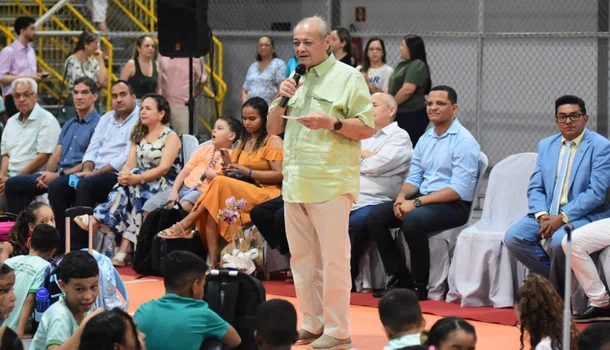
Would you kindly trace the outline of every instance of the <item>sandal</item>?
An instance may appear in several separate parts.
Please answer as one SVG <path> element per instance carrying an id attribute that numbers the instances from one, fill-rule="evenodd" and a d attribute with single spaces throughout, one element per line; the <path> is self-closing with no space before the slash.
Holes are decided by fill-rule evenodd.
<path id="1" fill-rule="evenodd" d="M 193 238 L 194 234 L 193 230 L 187 231 L 185 231 L 179 223 L 176 223 L 169 228 L 162 231 L 157 234 L 159 237 L 167 239 L 189 239 Z M 176 226 L 180 228 L 180 232 L 175 228 Z"/>

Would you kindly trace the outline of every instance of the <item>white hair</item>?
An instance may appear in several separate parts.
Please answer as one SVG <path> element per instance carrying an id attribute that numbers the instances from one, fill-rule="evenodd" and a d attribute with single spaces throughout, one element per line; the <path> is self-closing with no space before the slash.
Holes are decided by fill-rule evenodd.
<path id="1" fill-rule="evenodd" d="M 298 22 L 296 26 L 295 25 L 295 29 L 299 26 L 307 22 L 313 22 L 317 24 L 317 29 L 319 33 L 323 39 L 329 35 L 330 35 L 327 22 L 320 16 L 318 15 L 313 15 L 315 16 L 307 17 Z"/>
<path id="2" fill-rule="evenodd" d="M 372 95 L 377 95 L 381 97 L 382 97 L 385 102 L 387 107 L 397 109 L 397 103 L 394 97 L 387 93 L 379 92 Z"/>
<path id="3" fill-rule="evenodd" d="M 32 78 L 24 77 L 22 78 L 18 78 L 14 80 L 11 84 L 11 90 L 14 91 L 15 87 L 19 84 L 29 84 L 32 90 L 36 95 L 38 88 L 38 87 L 37 83 Z"/>

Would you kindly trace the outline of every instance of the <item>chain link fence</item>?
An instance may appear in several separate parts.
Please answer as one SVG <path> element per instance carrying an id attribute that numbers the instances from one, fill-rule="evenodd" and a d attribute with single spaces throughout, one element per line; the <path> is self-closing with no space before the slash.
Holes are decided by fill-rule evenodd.
<path id="1" fill-rule="evenodd" d="M 433 84 L 451 85 L 458 93 L 460 121 L 474 134 L 493 165 L 510 154 L 534 151 L 539 140 L 558 131 L 554 123 L 554 100 L 561 95 L 574 94 L 585 99 L 590 117 L 588 127 L 606 135 L 608 130 L 608 0 L 515 0 L 511 1 L 495 0 L 387 0 L 372 2 L 349 0 L 257 0 L 243 1 L 209 0 L 209 26 L 224 44 L 225 76 L 228 86 L 225 111 L 239 117 L 241 88 L 248 68 L 255 59 L 258 36 L 267 34 L 274 38 L 277 55 L 286 62 L 292 55 L 292 29 L 301 18 L 317 14 L 326 18 L 331 26 L 348 28 L 361 54 L 367 41 L 375 35 L 385 40 L 387 63 L 394 67 L 400 62 L 399 50 L 404 35 L 417 34 L 424 38 Z"/>

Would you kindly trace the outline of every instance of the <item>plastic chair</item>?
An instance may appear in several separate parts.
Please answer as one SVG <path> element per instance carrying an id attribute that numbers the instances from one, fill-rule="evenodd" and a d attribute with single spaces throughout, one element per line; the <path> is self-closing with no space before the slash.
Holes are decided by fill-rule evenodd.
<path id="1" fill-rule="evenodd" d="M 450 267 L 448 282 L 449 290 L 446 302 L 460 302 L 462 307 L 491 306 L 498 308 L 513 306 L 514 292 L 519 284 L 519 275 L 522 275 L 524 270 L 504 245 L 503 240 L 505 233 L 510 226 L 522 218 L 528 211 L 527 191 L 530 177 L 535 169 L 537 153 L 522 153 L 507 157 L 496 165 L 491 172 L 485 197 L 481 220 L 464 229 L 457 239 L 453 260 Z"/>

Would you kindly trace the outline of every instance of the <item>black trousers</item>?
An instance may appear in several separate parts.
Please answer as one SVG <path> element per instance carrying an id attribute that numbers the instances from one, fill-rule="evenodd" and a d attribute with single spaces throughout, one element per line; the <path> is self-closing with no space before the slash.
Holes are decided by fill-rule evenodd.
<path id="1" fill-rule="evenodd" d="M 47 192 L 47 190 L 36 186 L 36 179 L 42 174 L 38 173 L 33 174 L 22 175 L 9 178 L 6 182 L 5 195 L 6 193 L 8 211 L 12 213 L 18 214 L 22 211 L 34 200 L 36 196 L 41 195 Z M 54 181 L 60 180 L 59 178 Z"/>
<path id="2" fill-rule="evenodd" d="M 280 254 L 288 254 L 289 250 L 286 233 L 284 214 L 284 204 L 283 197 L 280 196 L 276 198 L 260 204 L 254 207 L 250 213 L 251 220 L 258 229 L 267 242 L 269 246 L 273 249 L 279 248 Z"/>
<path id="3" fill-rule="evenodd" d="M 398 112 L 395 119 L 399 127 L 408 132 L 409 135 L 412 142 L 413 147 L 415 147 L 420 137 L 424 134 L 429 123 L 429 118 L 428 118 L 426 109 L 425 107 L 419 110 L 411 112 L 403 113 Z"/>
<path id="4" fill-rule="evenodd" d="M 5 102 L 4 100 L 5 106 L 5 110 L 8 118 L 12 117 L 15 114 L 19 112 L 15 104 L 12 94 L 10 94 L 5 96 Z"/>
<path id="5" fill-rule="evenodd" d="M 57 179 L 51 183 L 48 190 L 49 200 L 56 218 L 56 226 L 62 240 L 58 249 L 59 253 L 64 252 L 65 232 L 65 210 L 74 206 L 85 206 L 94 207 L 98 203 L 105 202 L 110 191 L 117 182 L 118 175 L 114 173 L 103 174 L 80 179 L 76 189 L 69 186 L 69 176 L 64 176 Z M 87 246 L 87 234 L 75 224 L 72 222 L 70 227 L 71 231 L 71 246 L 74 250 L 83 248 Z"/>
<path id="6" fill-rule="evenodd" d="M 426 205 L 415 209 L 404 216 L 402 220 L 396 218 L 393 212 L 393 202 L 384 203 L 374 207 L 368 216 L 368 228 L 377 246 L 385 269 L 388 275 L 396 276 L 404 281 L 412 281 L 428 284 L 430 264 L 430 253 L 428 239 L 429 234 L 463 225 L 467 222 L 470 210 L 471 202 L 457 201 L 458 202 Z M 388 229 L 400 227 L 409 247 L 411 262 L 411 274 L 397 246 Z"/>

